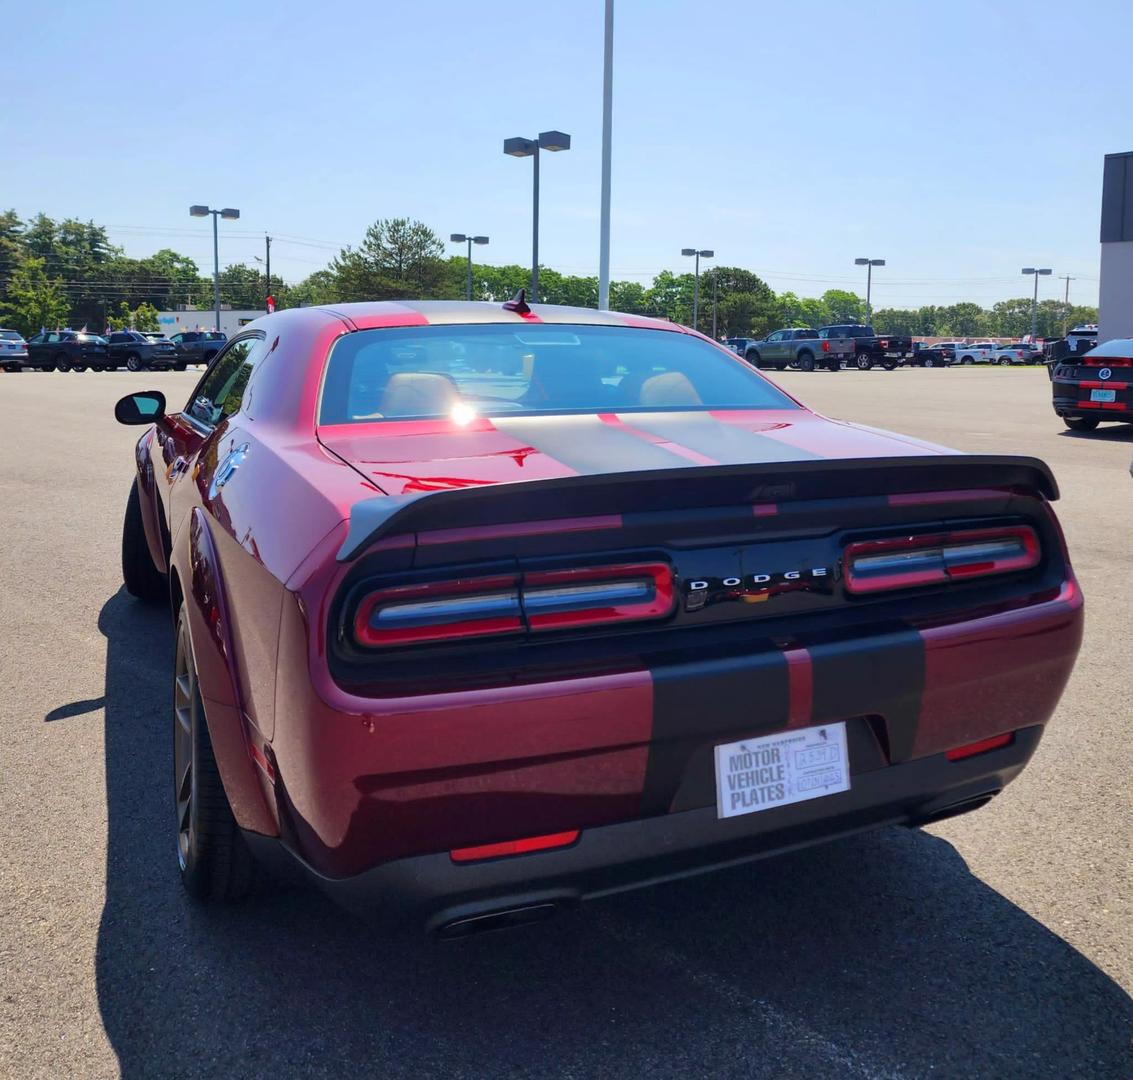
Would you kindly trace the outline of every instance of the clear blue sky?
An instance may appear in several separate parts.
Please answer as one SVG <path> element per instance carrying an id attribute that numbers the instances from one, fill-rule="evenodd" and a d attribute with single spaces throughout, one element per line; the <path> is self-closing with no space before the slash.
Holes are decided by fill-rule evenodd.
<path id="1" fill-rule="evenodd" d="M 977 0 L 760 3 L 753 0 L 616 0 L 612 269 L 615 277 L 647 281 L 661 268 L 682 269 L 682 246 L 714 247 L 720 262 L 754 268 L 776 288 L 811 296 L 831 287 L 862 288 L 854 256 L 885 257 L 890 264 L 876 275 L 874 306 L 993 300 L 1029 292 L 1019 267 L 1036 264 L 1074 275 L 1071 299 L 1096 303 L 1102 154 L 1133 149 L 1127 46 L 1133 34 L 1133 5 L 1126 0 Z M 558 128 L 573 135 L 572 151 L 544 157 L 542 262 L 571 273 L 597 273 L 603 0 L 449 0 L 154 4 L 112 0 L 92 5 L 44 1 L 7 6 L 0 114 L 0 206 L 94 219 L 134 256 L 168 245 L 212 266 L 208 223 L 186 216 L 192 201 L 241 208 L 243 220 L 224 230 L 222 262 L 251 261 L 266 230 L 278 235 L 272 265 L 290 281 L 305 276 L 378 217 L 412 216 L 437 230 L 490 233 L 491 246 L 476 253 L 493 263 L 529 261 L 531 162 L 503 156 L 502 138 Z M 1062 283 L 1044 279 L 1043 295 L 1061 294 Z"/>

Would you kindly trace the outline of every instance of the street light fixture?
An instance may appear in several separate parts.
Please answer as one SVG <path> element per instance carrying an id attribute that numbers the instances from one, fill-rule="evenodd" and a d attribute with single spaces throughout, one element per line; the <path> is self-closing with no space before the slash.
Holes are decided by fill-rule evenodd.
<path id="1" fill-rule="evenodd" d="M 1038 281 L 1040 275 L 1051 275 L 1053 271 L 1049 268 L 1040 268 L 1028 267 L 1021 270 L 1021 274 L 1034 276 L 1034 289 L 1032 305 L 1031 322 L 1031 341 L 1033 345 L 1037 337 L 1037 303 Z"/>
<path id="2" fill-rule="evenodd" d="M 197 217 L 206 217 L 211 215 L 213 219 L 214 247 L 214 291 L 215 325 L 216 330 L 220 332 L 220 313 L 221 309 L 217 219 L 222 218 L 229 220 L 235 220 L 240 218 L 240 210 L 231 208 L 211 209 L 205 205 L 196 204 L 191 206 L 189 210 L 190 216 Z"/>
<path id="3" fill-rule="evenodd" d="M 490 237 L 469 235 L 458 233 L 450 234 L 450 242 L 461 243 L 467 243 L 467 298 L 470 302 L 473 297 L 472 256 L 472 244 L 487 245 Z"/>
<path id="4" fill-rule="evenodd" d="M 540 150 L 555 152 L 570 150 L 571 138 L 568 134 L 553 130 L 540 133 L 536 139 L 517 137 L 505 139 L 502 150 L 507 155 L 519 158 L 531 156 L 533 160 L 533 244 L 530 295 L 531 302 L 538 302 L 538 253 L 539 231 L 539 186 Z"/>
<path id="5" fill-rule="evenodd" d="M 871 297 L 871 286 L 872 268 L 875 266 L 883 266 L 887 263 L 884 259 L 854 258 L 855 265 L 863 265 L 867 266 L 867 286 L 866 309 L 866 321 L 868 324 L 872 320 Z"/>
<path id="6" fill-rule="evenodd" d="M 693 248 L 682 248 L 681 255 L 690 257 L 695 256 L 694 288 L 693 315 L 692 322 L 693 329 L 697 329 L 699 290 L 699 262 L 701 257 L 708 258 L 714 257 L 714 251 L 709 249 L 698 250 Z"/>

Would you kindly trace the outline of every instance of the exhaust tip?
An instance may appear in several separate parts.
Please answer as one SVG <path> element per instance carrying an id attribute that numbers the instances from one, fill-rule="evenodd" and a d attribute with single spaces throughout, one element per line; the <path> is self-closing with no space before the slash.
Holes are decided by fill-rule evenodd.
<path id="1" fill-rule="evenodd" d="M 457 919 L 445 924 L 435 931 L 437 937 L 444 940 L 453 940 L 495 931 L 509 929 L 522 925 L 544 921 L 552 917 L 557 912 L 559 904 L 546 902 L 501 910 Z"/>
<path id="2" fill-rule="evenodd" d="M 997 790 L 954 803 L 926 814 L 919 815 L 909 823 L 916 827 L 934 823 L 978 809 L 992 800 L 1000 792 Z"/>

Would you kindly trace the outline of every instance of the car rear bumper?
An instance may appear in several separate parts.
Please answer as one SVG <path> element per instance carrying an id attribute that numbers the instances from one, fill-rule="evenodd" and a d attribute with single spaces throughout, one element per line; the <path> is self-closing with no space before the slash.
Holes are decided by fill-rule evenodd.
<path id="1" fill-rule="evenodd" d="M 1054 378 L 1053 383 L 1053 409 L 1058 416 L 1066 418 L 1091 418 L 1103 421 L 1133 421 L 1133 393 L 1128 384 L 1115 383 L 1108 386 L 1104 383 L 1091 381 L 1076 383 Z M 1089 400 L 1093 389 L 1112 390 L 1116 400 L 1112 402 L 1094 402 Z"/>
<path id="2" fill-rule="evenodd" d="M 244 833 L 257 858 L 287 874 L 304 873 L 334 900 L 350 910 L 385 921 L 423 925 L 428 931 L 450 937 L 539 918 L 581 901 L 747 862 L 842 836 L 887 825 L 919 825 L 977 808 L 993 797 L 1021 771 L 1038 746 L 1043 728 L 1040 724 L 1018 730 L 1009 745 L 954 762 L 941 753 L 853 776 L 850 791 L 728 819 L 719 819 L 713 806 L 582 830 L 576 842 L 565 848 L 475 862 L 455 862 L 447 852 L 401 858 L 347 878 L 329 879 L 305 864 L 277 839 Z"/>

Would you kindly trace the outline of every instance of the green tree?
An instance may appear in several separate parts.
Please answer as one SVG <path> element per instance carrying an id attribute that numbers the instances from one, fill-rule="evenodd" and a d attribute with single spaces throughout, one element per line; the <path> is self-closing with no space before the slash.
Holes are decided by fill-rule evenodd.
<path id="1" fill-rule="evenodd" d="M 455 284 L 451 264 L 443 258 L 443 245 L 438 235 L 422 223 L 404 218 L 380 219 L 370 227 L 358 248 L 345 247 L 331 264 L 340 296 L 345 300 L 374 300 L 398 298 L 435 298 L 451 295 Z"/>
<path id="2" fill-rule="evenodd" d="M 845 290 L 833 289 L 825 292 L 821 297 L 821 301 L 825 309 L 825 317 L 822 321 L 828 323 L 865 323 L 866 314 L 864 301 L 854 293 Z"/>
<path id="3" fill-rule="evenodd" d="M 610 281 L 610 308 L 615 311 L 632 314 L 645 314 L 648 310 L 647 297 L 645 288 L 639 282 L 628 282 Z"/>
<path id="4" fill-rule="evenodd" d="M 67 323 L 70 306 L 58 279 L 51 279 L 46 275 L 43 258 L 26 258 L 15 267 L 8 280 L 7 297 L 0 305 L 5 320 L 27 337 L 39 332 L 40 328 L 55 328 Z"/>
<path id="5" fill-rule="evenodd" d="M 132 325 L 135 330 L 146 332 L 157 332 L 161 329 L 158 320 L 158 309 L 147 303 L 141 303 L 134 311 L 132 317 Z"/>

